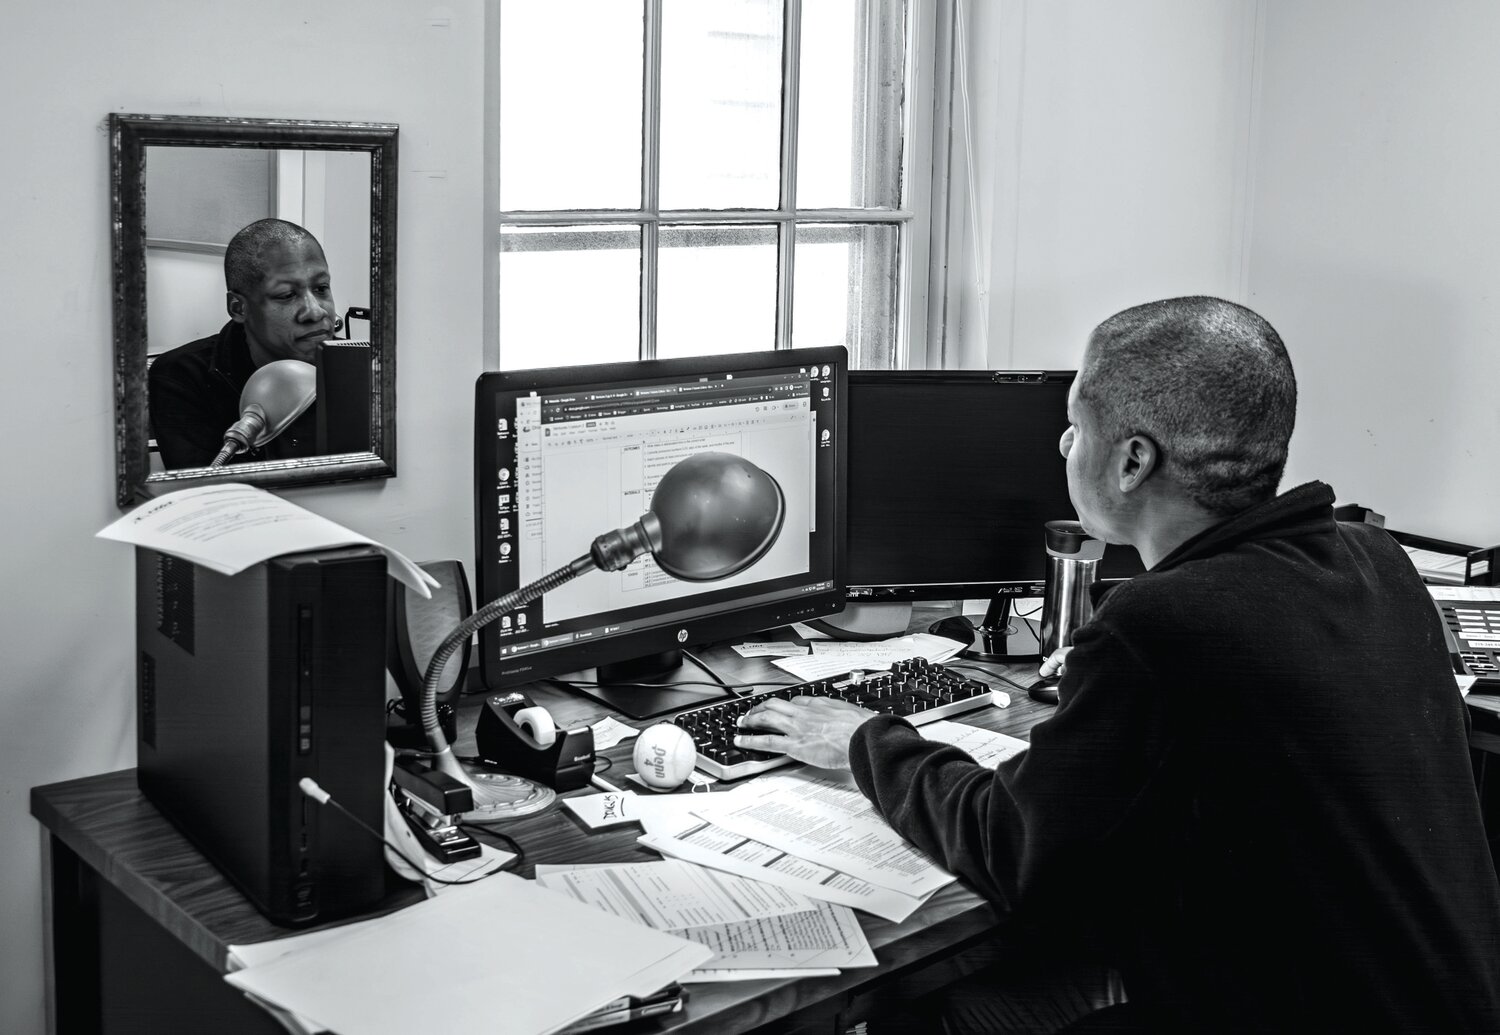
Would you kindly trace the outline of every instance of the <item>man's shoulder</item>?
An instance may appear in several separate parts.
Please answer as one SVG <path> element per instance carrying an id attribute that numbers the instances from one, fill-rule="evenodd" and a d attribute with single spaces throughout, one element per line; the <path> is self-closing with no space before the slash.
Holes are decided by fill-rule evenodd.
<path id="1" fill-rule="evenodd" d="M 188 379 L 196 382 L 204 378 L 213 367 L 216 353 L 226 330 L 222 329 L 215 333 L 178 346 L 156 356 L 149 361 L 148 378 L 153 383 Z"/>

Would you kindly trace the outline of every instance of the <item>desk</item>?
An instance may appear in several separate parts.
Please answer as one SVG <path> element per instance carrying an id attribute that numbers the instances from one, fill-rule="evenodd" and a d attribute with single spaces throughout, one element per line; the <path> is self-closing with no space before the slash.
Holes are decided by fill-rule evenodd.
<path id="1" fill-rule="evenodd" d="M 58 1031 L 151 1031 L 280 1032 L 279 1024 L 222 981 L 228 945 L 267 940 L 290 933 L 263 918 L 138 791 L 133 769 L 33 788 L 30 810 L 46 829 L 44 873 L 48 882 L 48 988 Z M 988 938 L 997 918 L 991 906 L 961 885 L 953 883 L 900 926 L 863 913 L 859 916 L 880 964 L 834 977 L 694 985 L 685 1012 L 646 1029 L 678 1032 L 831 1031 L 840 1013 L 887 982 L 919 978 L 920 972 Z M 530 877 L 536 863 L 653 861 L 659 857 L 634 844 L 639 832 L 634 825 L 591 833 L 556 803 L 542 813 L 508 822 L 499 828 L 526 847 L 522 876 Z M 1011 694 L 1009 709 L 984 708 L 959 719 L 1022 738 L 1051 711 L 1022 692 L 995 682 Z M 531 693 L 565 727 L 596 720 L 609 709 L 590 700 L 538 685 Z M 421 899 L 418 888 L 392 876 L 385 908 L 395 909 Z M 629 742 L 601 754 L 614 760 L 614 783 L 631 769 Z M 461 726 L 458 754 L 471 752 L 474 699 Z M 1021 679 L 1034 674 L 1034 665 L 994 666 Z M 504 939 L 496 957 L 522 947 L 516 940 Z"/>

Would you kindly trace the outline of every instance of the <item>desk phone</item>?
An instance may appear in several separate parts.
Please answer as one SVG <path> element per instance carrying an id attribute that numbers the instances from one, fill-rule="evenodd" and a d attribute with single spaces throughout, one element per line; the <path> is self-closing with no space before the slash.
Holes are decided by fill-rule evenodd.
<path id="1" fill-rule="evenodd" d="M 1500 692 L 1500 587 L 1430 585 L 1428 589 L 1441 615 L 1450 653 L 1454 659 L 1456 672 L 1476 676 L 1475 689 L 1492 693 Z"/>

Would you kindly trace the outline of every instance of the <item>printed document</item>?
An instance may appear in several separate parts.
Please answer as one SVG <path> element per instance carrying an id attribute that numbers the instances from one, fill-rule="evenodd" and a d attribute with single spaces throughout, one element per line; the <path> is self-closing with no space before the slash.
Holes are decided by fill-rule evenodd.
<path id="1" fill-rule="evenodd" d="M 888 668 L 896 661 L 920 656 L 935 664 L 953 658 L 963 647 L 954 640 L 925 633 L 917 633 L 879 641 L 853 642 L 822 640 L 811 642 L 811 656 L 777 658 L 771 663 L 804 681 L 825 678 L 858 669 L 881 670 Z"/>
<path id="2" fill-rule="evenodd" d="M 349 545 L 373 545 L 387 555 L 390 574 L 424 597 L 430 597 L 430 589 L 439 582 L 399 552 L 257 487 L 234 482 L 176 491 L 142 504 L 100 531 L 96 536 L 147 548 L 185 559 L 225 575 L 234 575 L 255 564 L 285 554 Z"/>
<path id="3" fill-rule="evenodd" d="M 860 925 L 850 908 L 827 902 L 807 902 L 806 909 L 780 914 L 765 913 L 752 919 L 677 926 L 673 932 L 714 951 L 708 967 L 723 970 L 768 970 L 873 966 L 877 962 Z M 611 877 L 614 871 L 633 869 L 662 873 L 673 869 L 710 873 L 701 867 L 671 861 L 622 867 L 586 867 L 576 871 L 550 869 L 538 882 L 625 919 L 656 926 L 661 922 L 649 916 L 635 897 L 611 893 L 600 895 L 598 886 L 585 878 L 598 876 Z"/>
<path id="4" fill-rule="evenodd" d="M 878 815 L 847 774 L 805 768 L 786 773 L 764 773 L 719 806 L 708 795 L 698 813 L 699 817 L 745 837 L 907 895 L 922 897 L 955 880 L 907 842 Z"/>
<path id="5" fill-rule="evenodd" d="M 904 921 L 926 900 L 874 884 L 833 868 L 788 853 L 706 822 L 698 821 L 693 828 L 673 835 L 650 832 L 637 839 L 639 843 L 666 856 L 777 885 L 813 898 L 861 909 L 896 923 Z"/>
<path id="6" fill-rule="evenodd" d="M 721 873 L 674 860 L 550 872 L 537 878 L 537 884 L 645 926 L 666 931 L 759 919 L 812 909 L 815 905 L 805 896 L 752 879 Z"/>
<path id="7" fill-rule="evenodd" d="M 926 739 L 958 747 L 985 768 L 994 769 L 1003 761 L 1026 750 L 1029 746 L 1028 742 L 1014 737 L 961 723 L 947 720 L 939 720 L 918 728 L 918 732 Z"/>

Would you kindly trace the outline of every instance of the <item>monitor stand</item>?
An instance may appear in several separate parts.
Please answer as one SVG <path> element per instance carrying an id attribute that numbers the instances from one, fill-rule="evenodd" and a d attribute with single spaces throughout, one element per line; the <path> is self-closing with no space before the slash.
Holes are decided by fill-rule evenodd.
<path id="1" fill-rule="evenodd" d="M 607 705 L 631 719 L 644 720 L 723 699 L 730 693 L 722 687 L 722 681 L 702 662 L 686 650 L 673 650 L 557 677 L 555 681 L 568 690 Z M 684 681 L 713 685 L 674 686 L 669 684 Z"/>
<path id="2" fill-rule="evenodd" d="M 965 658 L 975 660 L 998 661 L 1011 661 L 1040 660 L 1040 623 L 1033 619 L 1016 616 L 1011 613 L 1011 597 L 997 595 L 991 599 L 985 615 L 977 622 L 972 645 L 961 654 Z"/>
<path id="3" fill-rule="evenodd" d="M 818 619 L 813 619 L 803 622 L 809 627 L 840 640 L 853 641 L 865 641 L 880 640 L 903 635 L 907 632 L 913 610 L 912 602 L 850 602 L 838 613 Z"/>

